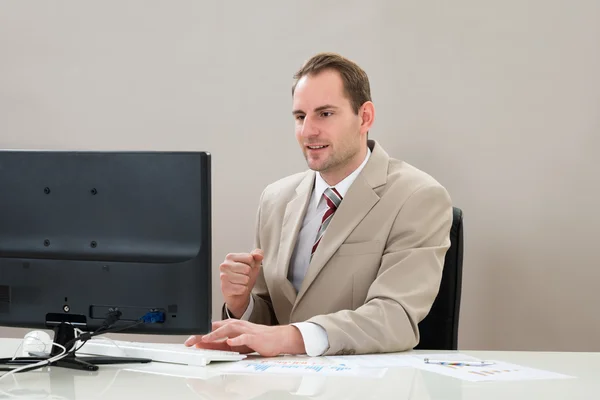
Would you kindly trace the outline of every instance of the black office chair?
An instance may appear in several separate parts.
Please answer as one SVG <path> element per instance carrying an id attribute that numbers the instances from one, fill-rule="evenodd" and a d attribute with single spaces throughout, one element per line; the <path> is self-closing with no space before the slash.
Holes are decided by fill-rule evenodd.
<path id="1" fill-rule="evenodd" d="M 446 254 L 442 278 L 439 292 L 428 315 L 419 325 L 420 342 L 414 349 L 439 350 L 457 350 L 458 344 L 458 332 L 462 279 L 463 247 L 463 214 L 461 209 L 453 207 L 453 221 L 450 233 L 451 244 Z"/>

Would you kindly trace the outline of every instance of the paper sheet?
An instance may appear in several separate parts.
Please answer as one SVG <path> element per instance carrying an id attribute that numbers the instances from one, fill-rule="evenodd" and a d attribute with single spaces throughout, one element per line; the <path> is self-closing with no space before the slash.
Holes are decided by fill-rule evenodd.
<path id="1" fill-rule="evenodd" d="M 402 367 L 416 367 L 419 363 L 423 363 L 423 361 L 413 356 L 407 355 L 387 354 L 377 355 L 372 355 L 337 356 L 328 356 L 327 359 L 334 362 L 365 368 L 379 368 Z"/>
<path id="2" fill-rule="evenodd" d="M 551 379 L 568 379 L 574 377 L 553 372 L 531 368 L 504 362 L 491 360 L 495 364 L 488 366 L 449 366 L 429 364 L 424 363 L 418 368 L 425 370 L 460 379 L 473 382 L 490 381 L 513 381 L 528 380 Z"/>
<path id="3" fill-rule="evenodd" d="M 332 361 L 361 368 L 411 367 L 473 382 L 488 381 L 506 381 L 552 379 L 567 379 L 573 377 L 553 372 L 526 367 L 499 361 L 490 360 L 495 364 L 487 366 L 449 366 L 424 363 L 425 358 L 444 361 L 483 361 L 477 358 L 459 353 L 426 354 L 420 353 L 405 353 L 402 354 L 360 355 L 354 356 L 334 356 L 326 358 Z"/>
<path id="4" fill-rule="evenodd" d="M 210 369 L 203 367 L 198 367 L 193 371 L 187 366 L 140 365 L 135 367 L 137 371 L 179 376 L 185 372 L 186 376 L 205 379 L 224 373 L 237 374 L 278 374 L 308 376 L 348 376 L 380 378 L 385 375 L 387 368 L 396 367 L 408 367 L 440 374 L 471 382 L 498 381 L 513 381 L 551 379 L 568 379 L 574 377 L 554 372 L 527 367 L 500 361 L 490 360 L 494 364 L 486 366 L 449 366 L 425 363 L 424 358 L 447 361 L 482 361 L 478 358 L 458 353 L 425 354 L 421 353 L 405 353 L 401 354 L 358 355 L 352 356 L 331 356 L 315 358 L 258 358 L 238 361 L 217 369 Z M 176 370 L 178 366 L 182 371 Z"/>
<path id="5" fill-rule="evenodd" d="M 397 354 L 393 353 L 391 354 L 375 354 L 363 355 L 341 356 L 327 356 L 326 358 L 331 361 L 366 368 L 379 368 L 402 367 L 413 367 L 418 368 L 423 364 L 425 358 L 436 359 L 441 359 L 449 361 L 455 361 L 459 360 L 468 361 L 479 361 L 477 358 L 457 353 L 439 354 L 425 354 L 407 353 Z"/>
<path id="6" fill-rule="evenodd" d="M 264 360 L 256 359 L 258 360 L 244 360 L 233 363 L 229 366 L 221 370 L 230 373 L 242 373 L 259 374 L 263 373 L 274 374 L 316 375 L 331 376 L 353 376 L 376 377 L 381 377 L 386 373 L 386 368 L 362 368 L 358 366 L 344 363 L 327 361 L 328 360 L 318 361 L 313 359 L 281 360 L 268 359 Z"/>

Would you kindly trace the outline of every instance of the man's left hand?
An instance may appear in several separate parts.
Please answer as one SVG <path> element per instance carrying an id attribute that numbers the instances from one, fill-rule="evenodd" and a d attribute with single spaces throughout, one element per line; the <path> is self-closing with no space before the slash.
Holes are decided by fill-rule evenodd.
<path id="1" fill-rule="evenodd" d="M 229 319 L 212 323 L 212 332 L 204 336 L 198 335 L 192 336 L 186 340 L 185 345 L 201 348 L 234 351 L 241 353 L 247 353 L 256 352 L 265 357 L 271 357 L 283 354 L 306 354 L 304 342 L 301 333 L 296 327 L 291 325 L 277 326 L 268 326 L 256 324 L 244 320 Z"/>

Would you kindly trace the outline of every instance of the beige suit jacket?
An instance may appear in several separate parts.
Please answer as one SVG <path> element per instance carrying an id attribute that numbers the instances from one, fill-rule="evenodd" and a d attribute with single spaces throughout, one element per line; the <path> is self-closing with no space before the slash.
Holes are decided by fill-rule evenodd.
<path id="1" fill-rule="evenodd" d="M 409 350 L 419 342 L 418 324 L 428 313 L 439 289 L 445 254 L 450 245 L 449 236 L 452 220 L 452 203 L 447 191 L 432 177 L 405 162 L 390 158 L 380 145 L 370 139 L 371 157 L 348 191 L 332 219 L 312 259 L 298 294 L 288 279 L 288 271 L 297 236 L 310 200 L 315 179 L 315 171 L 309 171 L 287 177 L 268 186 L 262 193 L 257 219 L 256 246 L 264 251 L 263 265 L 252 294 L 255 303 L 250 322 L 271 325 L 308 321 L 321 325 L 327 333 L 329 346 L 325 354 L 360 354 Z"/>

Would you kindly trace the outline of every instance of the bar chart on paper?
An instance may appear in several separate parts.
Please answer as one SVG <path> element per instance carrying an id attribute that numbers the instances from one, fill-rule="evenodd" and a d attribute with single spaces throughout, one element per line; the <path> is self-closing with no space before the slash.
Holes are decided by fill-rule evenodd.
<path id="1" fill-rule="evenodd" d="M 468 373 L 479 376 L 491 376 L 504 375 L 512 373 L 517 373 L 521 370 L 517 369 L 507 369 L 503 370 L 492 370 L 472 371 L 468 371 Z"/>
<path id="2" fill-rule="evenodd" d="M 309 359 L 287 360 L 266 359 L 264 360 L 245 360 L 236 363 L 227 368 L 227 372 L 258 374 L 262 373 L 277 374 L 312 375 L 367 376 L 374 377 L 383 376 L 385 369 L 362 369 L 356 366 L 348 365 L 341 363 L 330 363 L 319 361 L 314 361 Z"/>
<path id="3" fill-rule="evenodd" d="M 441 366 L 441 367 L 450 369 L 455 370 L 462 370 L 463 372 L 477 376 L 493 376 L 504 375 L 512 373 L 517 373 L 521 370 L 517 368 L 509 369 L 495 369 L 490 367 L 484 369 L 480 367 L 464 367 L 458 366 L 448 365 L 446 366 Z"/>
<path id="4" fill-rule="evenodd" d="M 477 366 L 436 365 L 434 364 L 424 364 L 419 368 L 464 380 L 476 382 L 481 381 L 508 381 L 527 380 L 550 379 L 564 379 L 573 377 L 553 372 L 536 369 L 503 362 L 496 361 L 493 365 L 483 367 Z"/>

